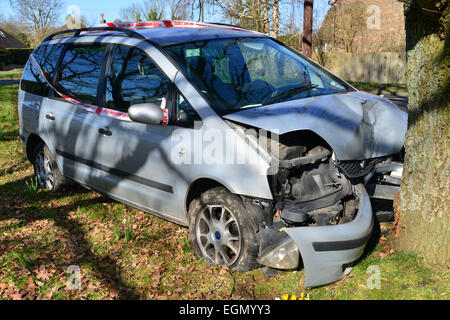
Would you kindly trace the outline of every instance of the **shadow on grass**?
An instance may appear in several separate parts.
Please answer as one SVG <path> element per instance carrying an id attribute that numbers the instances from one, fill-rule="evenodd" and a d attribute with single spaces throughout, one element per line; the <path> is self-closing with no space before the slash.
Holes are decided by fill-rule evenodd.
<path id="1" fill-rule="evenodd" d="M 0 195 L 6 206 L 0 205 L 0 220 L 17 219 L 21 221 L 23 225 L 29 224 L 39 220 L 50 219 L 54 221 L 55 226 L 59 227 L 66 231 L 70 236 L 66 237 L 65 241 L 69 242 L 69 247 L 75 248 L 72 253 L 76 258 L 70 262 L 73 265 L 89 264 L 93 269 L 93 275 L 103 283 L 107 283 L 110 289 L 118 290 L 117 299 L 139 299 L 140 295 L 136 292 L 134 288 L 127 287 L 120 275 L 122 270 L 110 256 L 102 256 L 95 254 L 92 244 L 88 240 L 88 236 L 83 230 L 83 225 L 70 217 L 69 213 L 77 210 L 78 207 L 90 206 L 97 203 L 115 202 L 102 196 L 92 199 L 79 199 L 72 203 L 65 205 L 61 205 L 43 210 L 31 210 L 37 205 L 41 207 L 51 201 L 55 201 L 65 197 L 89 193 L 90 191 L 79 186 L 75 185 L 67 187 L 61 192 L 54 193 L 48 192 L 40 192 L 33 195 L 27 194 L 26 187 L 26 183 L 32 176 L 16 181 L 0 185 Z M 39 259 L 38 263 L 42 265 L 50 263 L 54 263 L 57 257 L 48 256 L 47 259 Z M 8 245 L 8 241 L 1 240 L 2 243 Z M 35 243 L 36 247 L 43 244 Z M 68 267 L 59 265 L 59 267 Z"/>
<path id="2" fill-rule="evenodd" d="M 6 131 L 2 131 L 0 128 L 0 142 L 5 142 L 17 140 L 19 135 L 19 130 L 17 129 L 10 130 Z"/>

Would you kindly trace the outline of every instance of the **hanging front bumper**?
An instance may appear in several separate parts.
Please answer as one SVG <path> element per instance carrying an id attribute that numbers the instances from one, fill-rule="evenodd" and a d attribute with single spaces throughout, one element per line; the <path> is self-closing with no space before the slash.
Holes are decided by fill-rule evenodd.
<path id="1" fill-rule="evenodd" d="M 363 185 L 355 186 L 355 193 L 359 201 L 359 205 L 357 214 L 354 220 L 348 223 L 336 225 L 285 228 L 284 231 L 295 242 L 302 260 L 305 272 L 305 287 L 314 287 L 334 282 L 341 279 L 346 273 L 351 264 L 360 258 L 371 235 L 374 221 L 369 197 Z M 287 241 L 285 236 L 277 243 L 280 245 L 272 245 L 272 250 L 267 250 L 263 256 L 258 259 L 260 263 L 281 269 L 289 269 L 293 267 L 292 259 L 287 259 L 286 253 L 293 252 L 291 241 Z M 273 263 L 275 257 L 280 257 L 280 261 L 276 264 Z M 271 261 L 270 265 L 264 262 Z M 293 255 L 298 257 L 298 253 Z"/>

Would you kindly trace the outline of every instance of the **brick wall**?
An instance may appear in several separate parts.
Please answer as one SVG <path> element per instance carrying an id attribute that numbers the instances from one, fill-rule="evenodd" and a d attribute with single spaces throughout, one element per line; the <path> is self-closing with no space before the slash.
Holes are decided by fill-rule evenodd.
<path id="1" fill-rule="evenodd" d="M 405 33 L 403 8 L 403 4 L 397 0 L 338 0 L 335 4 L 338 16 L 348 14 L 351 6 L 356 2 L 361 3 L 364 8 L 365 22 L 360 28 L 354 37 L 351 51 L 359 53 L 366 52 L 380 52 L 405 51 Z M 323 26 L 328 27 L 327 32 L 329 37 L 331 36 L 330 32 L 333 21 L 333 12 L 331 9 L 323 21 Z M 340 52 L 346 51 L 342 44 L 338 44 L 333 51 Z"/>
<path id="2" fill-rule="evenodd" d="M 392 83 L 406 83 L 406 52 L 385 52 L 359 53 L 331 52 L 327 53 L 326 62 L 324 66 L 333 73 L 345 80 L 363 82 Z"/>

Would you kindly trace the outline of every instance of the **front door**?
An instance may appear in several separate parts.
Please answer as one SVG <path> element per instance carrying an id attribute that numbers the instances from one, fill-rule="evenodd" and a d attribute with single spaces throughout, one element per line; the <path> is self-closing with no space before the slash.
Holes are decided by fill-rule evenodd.
<path id="1" fill-rule="evenodd" d="M 169 152 L 173 127 L 164 125 L 150 125 L 110 118 L 109 125 L 111 132 L 111 136 L 105 138 L 101 148 L 103 163 L 109 174 L 105 181 L 110 194 L 137 207 L 149 209 L 153 212 L 175 221 L 182 222 L 182 210 L 178 207 L 179 203 L 175 199 L 176 168 L 172 166 Z M 144 52 L 136 48 L 117 45 L 111 51 L 110 64 L 107 68 L 105 83 L 105 89 L 104 106 L 108 109 L 126 113 L 131 105 L 143 103 L 158 103 L 163 108 L 168 106 L 169 86 L 169 81 Z"/>

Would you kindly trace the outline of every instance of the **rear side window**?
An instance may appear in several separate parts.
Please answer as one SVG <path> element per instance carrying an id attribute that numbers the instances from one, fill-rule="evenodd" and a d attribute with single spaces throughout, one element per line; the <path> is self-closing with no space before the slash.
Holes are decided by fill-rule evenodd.
<path id="1" fill-rule="evenodd" d="M 169 81 L 145 53 L 138 49 L 124 46 L 115 46 L 112 52 L 110 69 L 106 77 L 105 107 L 125 112 L 127 112 L 130 105 L 144 103 L 152 103 L 161 104 L 167 97 Z"/>
<path id="2" fill-rule="evenodd" d="M 57 70 L 57 66 L 59 58 L 63 49 L 64 45 L 60 44 L 56 44 L 58 45 L 49 45 L 44 48 L 44 50 L 40 64 L 42 69 L 49 80 L 52 81 L 55 74 Z"/>
<path id="3" fill-rule="evenodd" d="M 61 90 L 64 94 L 87 104 L 96 105 L 97 103 L 97 92 L 98 84 L 103 62 L 106 45 L 92 45 L 88 46 L 82 45 L 75 45 L 68 48 L 62 62 L 56 83 L 58 90 Z"/>
<path id="4" fill-rule="evenodd" d="M 32 53 L 46 75 L 48 80 L 51 81 L 56 71 L 57 63 L 63 47 L 63 45 L 56 44 L 58 45 L 41 45 Z M 21 83 L 21 89 L 30 93 L 42 96 L 47 97 L 49 93 L 49 87 L 46 82 L 29 62 L 28 62 L 24 70 Z"/>

